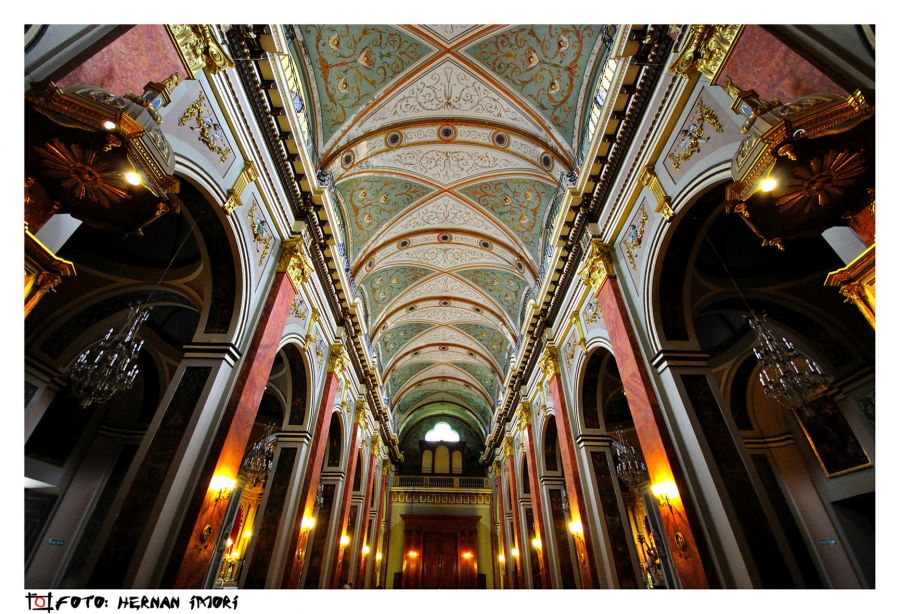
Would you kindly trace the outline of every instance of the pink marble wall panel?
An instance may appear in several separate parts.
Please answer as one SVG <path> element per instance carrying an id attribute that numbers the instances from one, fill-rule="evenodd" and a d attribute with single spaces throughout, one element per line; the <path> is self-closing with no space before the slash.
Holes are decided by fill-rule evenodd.
<path id="1" fill-rule="evenodd" d="M 816 93 L 848 93 L 817 68 L 759 25 L 749 25 L 744 28 L 717 79 L 716 84 L 723 84 L 728 77 L 742 89 L 755 89 L 763 100 L 778 98 L 785 104 L 804 96 Z"/>
<path id="2" fill-rule="evenodd" d="M 151 81 L 160 82 L 173 73 L 178 72 L 184 80 L 188 73 L 164 25 L 136 25 L 68 73 L 55 81 L 62 87 L 77 84 L 85 84 L 94 85 L 114 94 L 121 95 L 128 93 L 138 94 L 143 93 L 144 85 Z"/>

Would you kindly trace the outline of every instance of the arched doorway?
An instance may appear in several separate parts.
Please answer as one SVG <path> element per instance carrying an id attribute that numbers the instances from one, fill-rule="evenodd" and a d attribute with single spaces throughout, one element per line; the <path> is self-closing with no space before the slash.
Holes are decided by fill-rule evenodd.
<path id="1" fill-rule="evenodd" d="M 822 237 L 816 236 L 791 240 L 784 251 L 762 246 L 737 216 L 724 214 L 724 184 L 710 189 L 679 215 L 678 223 L 666 241 L 650 299 L 662 351 L 678 351 L 680 364 L 659 363 L 660 374 L 682 393 L 678 400 L 698 426 L 686 439 L 697 438 L 685 451 L 710 468 L 739 556 L 719 554 L 736 573 L 746 573 L 752 586 L 773 587 L 865 586 L 871 551 L 865 540 L 837 540 L 825 550 L 818 541 L 821 534 L 844 535 L 839 509 L 845 500 L 874 532 L 874 490 L 874 475 L 865 446 L 874 445 L 874 424 L 867 424 L 856 398 L 874 387 L 874 333 L 862 317 L 833 290 L 822 286 L 827 273 L 844 265 Z M 798 410 L 784 408 L 766 397 L 759 386 L 758 362 L 751 352 L 757 340 L 746 320 L 749 313 L 766 314 L 769 327 L 815 361 L 835 382 L 823 397 Z M 837 438 L 848 445 L 834 462 L 844 468 L 834 473 L 816 460 L 821 449 Z M 746 570 L 736 570 L 735 560 Z"/>
<path id="2" fill-rule="evenodd" d="M 185 347 L 200 336 L 237 334 L 235 317 L 241 279 L 233 255 L 233 240 L 211 203 L 189 181 L 182 181 L 182 214 L 167 214 L 145 228 L 141 236 L 124 236 L 81 224 L 58 251 L 60 256 L 76 263 L 78 275 L 46 297 L 26 319 L 26 379 L 34 383 L 32 394 L 26 397 L 26 475 L 32 472 L 58 494 L 65 493 L 33 526 L 36 531 L 64 535 L 62 551 L 45 552 L 46 540 L 36 540 L 25 575 L 37 586 L 121 587 L 127 582 L 142 533 L 154 526 L 153 506 L 161 495 L 167 471 L 181 466 L 175 459 L 179 437 L 171 437 L 171 447 L 150 446 L 140 453 L 142 439 L 152 442 L 162 429 L 174 427 L 173 433 L 183 437 L 192 412 L 203 400 L 201 392 L 211 371 L 184 366 Z M 69 389 L 68 368 L 81 351 L 91 346 L 111 328 L 120 329 L 130 306 L 140 304 L 152 308 L 139 333 L 144 342 L 137 359 L 140 370 L 131 389 L 115 394 L 108 402 L 82 407 Z M 182 413 L 160 415 L 178 389 Z M 139 462 L 142 470 L 128 472 L 133 462 Z M 65 430 L 64 445 L 53 444 Z M 76 527 L 75 518 L 89 519 Z M 53 459 L 44 452 L 53 449 Z"/>

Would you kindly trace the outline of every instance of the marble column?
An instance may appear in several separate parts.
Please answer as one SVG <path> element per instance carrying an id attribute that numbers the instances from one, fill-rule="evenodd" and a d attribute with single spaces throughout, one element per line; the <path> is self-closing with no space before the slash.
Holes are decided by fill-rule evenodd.
<path id="1" fill-rule="evenodd" d="M 206 492 L 194 521 L 189 543 L 200 543 L 220 533 L 227 505 L 226 499 L 234 487 L 243 457 L 268 380 L 270 368 L 275 359 L 292 304 L 302 279 L 293 273 L 299 261 L 303 259 L 302 246 L 298 240 L 284 243 L 278 268 L 258 321 L 256 330 L 247 349 L 220 428 L 225 430 L 224 438 L 217 437 L 218 449 L 211 450 L 209 458 L 217 457 L 210 482 L 199 485 Z M 198 549 L 189 547 L 183 554 L 174 583 L 174 588 L 201 588 L 215 548 Z"/>
<path id="2" fill-rule="evenodd" d="M 607 249 L 603 244 L 594 240 L 588 260 L 580 275 L 593 289 L 608 332 L 611 345 L 655 495 L 663 502 L 662 515 L 673 559 L 682 588 L 705 588 L 709 586 L 692 527 L 687 515 L 681 493 L 687 491 L 682 474 L 669 458 L 675 457 L 667 437 L 666 425 L 639 348 Z"/>
<path id="3" fill-rule="evenodd" d="M 371 504 L 372 491 L 374 484 L 374 471 L 379 452 L 380 443 L 377 434 L 373 434 L 370 450 L 366 482 L 363 502 L 361 510 L 361 528 L 359 542 L 355 550 L 358 554 L 359 560 L 353 585 L 357 588 L 365 588 L 366 566 L 369 560 L 375 557 L 375 553 L 369 544 L 370 538 L 368 534 L 369 520 L 369 511 Z M 361 551 L 364 546 L 369 547 L 369 551 L 366 555 Z"/>
<path id="4" fill-rule="evenodd" d="M 538 551 L 538 556 L 541 568 L 540 575 L 543 588 L 552 588 L 549 571 L 548 562 L 547 545 L 543 542 L 549 539 L 550 532 L 546 531 L 540 493 L 540 484 L 537 477 L 537 468 L 534 450 L 534 441 L 530 408 L 528 402 L 522 402 L 517 412 L 519 428 L 522 429 L 524 450 L 528 471 L 528 480 L 536 533 L 536 537 L 542 542 L 542 546 Z"/>
<path id="5" fill-rule="evenodd" d="M 338 529 L 337 533 L 338 541 L 335 546 L 334 562 L 331 580 L 327 583 L 333 588 L 338 588 L 347 548 L 352 542 L 345 544 L 339 542 L 346 534 L 353 490 L 354 477 L 357 465 L 360 432 L 365 418 L 365 408 L 364 401 L 358 400 L 354 423 L 352 427 L 351 441 L 348 450 L 348 460 L 341 503 L 339 509 Z M 355 543 L 352 547 L 356 547 Z"/>
<path id="6" fill-rule="evenodd" d="M 390 466 L 386 463 L 381 467 L 381 476 L 377 492 L 378 500 L 375 528 L 375 538 L 371 549 L 372 559 L 371 570 L 368 575 L 367 587 L 374 587 L 378 578 L 379 566 L 382 562 L 378 557 L 383 551 L 381 542 L 383 535 L 383 524 L 384 520 L 383 515 L 387 493 L 386 490 L 386 477 Z"/>
<path id="7" fill-rule="evenodd" d="M 528 547 L 521 539 L 521 532 L 519 516 L 519 506 L 517 500 L 517 494 L 512 439 L 508 436 L 503 443 L 503 450 L 509 469 L 509 486 L 511 505 L 513 518 L 512 545 L 512 549 L 518 553 L 518 557 L 514 556 L 515 569 L 513 581 L 514 588 L 525 588 L 524 577 L 522 570 L 522 551 Z"/>
<path id="8" fill-rule="evenodd" d="M 298 588 L 302 571 L 310 530 L 317 520 L 314 516 L 315 499 L 321 475 L 327 443 L 330 420 L 334 403 L 338 389 L 339 380 L 347 362 L 342 343 L 338 342 L 331 346 L 328 368 L 318 411 L 309 454 L 309 460 L 303 486 L 300 491 L 299 504 L 295 519 L 282 581 L 282 588 Z"/>
<path id="9" fill-rule="evenodd" d="M 501 546 L 501 551 L 504 557 L 503 566 L 505 569 L 501 570 L 501 574 L 507 574 L 503 582 L 504 588 L 508 588 L 512 587 L 510 566 L 512 563 L 510 548 L 507 542 L 505 527 L 505 521 L 506 513 L 502 490 L 502 462 L 498 459 L 494 464 L 494 471 L 497 495 L 497 514 L 495 521 L 498 525 L 499 542 Z"/>
<path id="10" fill-rule="evenodd" d="M 587 519 L 582 514 L 586 509 L 584 492 L 574 449 L 574 437 L 569 418 L 569 411 L 565 400 L 556 347 L 547 342 L 541 361 L 541 365 L 554 407 L 554 417 L 558 434 L 558 444 L 569 505 L 571 526 L 581 526 L 582 529 L 574 534 L 577 553 L 579 574 L 581 581 L 581 588 L 593 588 L 595 584 L 591 564 L 590 548 L 587 539 L 591 532 L 582 530 Z"/>

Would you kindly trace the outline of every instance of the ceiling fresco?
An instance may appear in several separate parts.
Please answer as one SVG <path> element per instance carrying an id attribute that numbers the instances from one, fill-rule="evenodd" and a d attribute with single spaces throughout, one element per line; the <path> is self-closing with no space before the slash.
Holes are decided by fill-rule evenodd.
<path id="1" fill-rule="evenodd" d="M 453 415 L 486 434 L 505 377 L 509 353 L 518 340 L 519 318 L 538 273 L 548 211 L 561 174 L 571 169 L 586 112 L 607 25 L 467 25 L 341 26 L 296 26 L 294 41 L 307 73 L 321 164 L 333 177 L 346 235 L 341 238 L 363 305 L 364 317 L 398 430 L 426 416 Z"/>

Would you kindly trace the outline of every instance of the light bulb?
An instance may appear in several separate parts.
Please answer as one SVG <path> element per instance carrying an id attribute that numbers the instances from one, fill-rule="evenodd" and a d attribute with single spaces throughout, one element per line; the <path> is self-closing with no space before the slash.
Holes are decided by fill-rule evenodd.
<path id="1" fill-rule="evenodd" d="M 129 171 L 125 173 L 125 181 L 132 185 L 137 186 L 141 184 L 141 176 L 137 172 L 133 171 Z"/>
<path id="2" fill-rule="evenodd" d="M 116 123 L 110 120 L 105 120 L 102 125 L 104 129 L 110 131 L 114 130 L 117 126 Z"/>
<path id="3" fill-rule="evenodd" d="M 777 180 L 771 177 L 767 177 L 767 178 L 763 180 L 760 184 L 760 191 L 765 193 L 770 192 L 776 188 L 777 184 Z"/>

